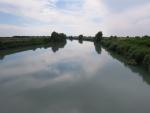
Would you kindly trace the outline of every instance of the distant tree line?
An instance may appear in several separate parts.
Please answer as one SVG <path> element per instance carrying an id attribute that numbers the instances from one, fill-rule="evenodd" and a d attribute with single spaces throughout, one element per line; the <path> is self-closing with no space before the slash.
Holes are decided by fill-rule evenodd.
<path id="1" fill-rule="evenodd" d="M 50 41 L 62 41 L 66 40 L 67 37 L 66 34 L 62 33 L 58 33 L 54 31 L 55 32 L 52 32 L 50 39 Z"/>
<path id="2" fill-rule="evenodd" d="M 150 36 L 146 35 L 142 36 L 124 36 L 126 37 L 119 36 L 115 36 L 117 35 L 108 37 L 109 38 L 116 39 L 118 38 L 127 39 L 131 38 L 134 39 L 132 38 L 137 39 L 145 39 L 150 38 Z"/>

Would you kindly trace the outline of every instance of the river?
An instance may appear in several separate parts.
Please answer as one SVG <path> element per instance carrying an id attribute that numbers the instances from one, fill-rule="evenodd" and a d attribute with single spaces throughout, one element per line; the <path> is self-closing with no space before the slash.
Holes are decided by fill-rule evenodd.
<path id="1" fill-rule="evenodd" d="M 95 43 L 89 42 L 68 41 L 64 44 L 55 44 L 51 46 L 41 47 L 31 47 L 15 50 L 5 51 L 1 52 L 0 61 L 0 113 L 150 113 L 150 74 L 144 70 L 138 67 L 126 65 L 120 57 L 111 53 L 107 51 L 99 45 Z"/>

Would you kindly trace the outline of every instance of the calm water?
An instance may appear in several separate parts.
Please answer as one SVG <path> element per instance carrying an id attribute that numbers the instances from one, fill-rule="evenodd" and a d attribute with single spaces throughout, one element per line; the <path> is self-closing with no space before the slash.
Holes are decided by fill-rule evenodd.
<path id="1" fill-rule="evenodd" d="M 55 44 L 49 47 L 34 49 L 37 47 L 25 48 L 11 51 L 7 51 L 1 52 L 0 67 L 0 113 L 150 113 L 150 75 L 142 69 L 125 65 L 122 61 L 122 59 L 115 55 L 108 53 L 107 51 L 96 44 L 89 42 L 84 42 L 81 44 L 76 41 L 71 42 L 69 41 L 65 44 Z"/>

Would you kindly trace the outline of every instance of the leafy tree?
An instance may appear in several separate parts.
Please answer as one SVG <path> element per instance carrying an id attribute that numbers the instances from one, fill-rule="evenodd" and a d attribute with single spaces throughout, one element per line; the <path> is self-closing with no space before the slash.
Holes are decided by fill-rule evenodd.
<path id="1" fill-rule="evenodd" d="M 79 40 L 83 40 L 84 35 L 83 37 L 83 35 L 79 35 Z"/>
<path id="2" fill-rule="evenodd" d="M 67 37 L 66 34 L 62 33 L 61 34 L 60 32 L 59 37 L 65 39 Z"/>
<path id="3" fill-rule="evenodd" d="M 100 30 L 100 32 L 98 32 L 95 36 L 94 40 L 97 41 L 101 41 L 103 36 L 103 34 Z"/>
<path id="4" fill-rule="evenodd" d="M 80 43 L 82 44 L 83 42 L 83 37 L 85 36 L 82 35 L 80 35 L 78 36 L 79 42 Z"/>
<path id="5" fill-rule="evenodd" d="M 146 35 L 141 38 L 150 38 L 150 36 Z"/>
<path id="6" fill-rule="evenodd" d="M 59 36 L 59 34 L 58 33 L 54 31 L 53 33 L 52 31 L 51 37 L 51 41 L 56 41 Z"/>
<path id="7" fill-rule="evenodd" d="M 64 33 L 58 33 L 54 31 L 53 33 L 52 31 L 51 37 L 51 41 L 61 41 L 66 40 L 66 36 L 67 37 Z"/>

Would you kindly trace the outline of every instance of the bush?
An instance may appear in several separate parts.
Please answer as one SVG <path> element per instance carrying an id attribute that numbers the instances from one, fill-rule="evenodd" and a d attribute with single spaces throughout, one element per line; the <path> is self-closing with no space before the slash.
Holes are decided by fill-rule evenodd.
<path id="1" fill-rule="evenodd" d="M 111 50 L 116 51 L 117 45 L 116 43 L 111 43 L 113 44 L 109 44 L 108 48 Z"/>
<path id="2" fill-rule="evenodd" d="M 2 42 L 0 40 L 0 50 L 7 48 L 6 47 L 6 45 Z"/>
<path id="3" fill-rule="evenodd" d="M 1 51 L 3 49 L 15 48 L 18 47 L 29 46 L 43 44 L 49 43 L 49 38 L 47 37 L 41 37 L 35 38 L 31 37 L 29 38 L 8 38 L 0 39 L 0 47 Z"/>
<path id="4" fill-rule="evenodd" d="M 143 61 L 143 65 L 150 70 L 150 54 L 146 55 L 145 56 Z"/>
<path id="5" fill-rule="evenodd" d="M 145 56 L 144 51 L 140 50 L 141 49 L 137 49 L 132 52 L 133 58 L 134 60 L 135 58 L 135 60 L 138 64 L 142 64 L 141 63 L 143 60 Z"/>
<path id="6" fill-rule="evenodd" d="M 117 39 L 112 38 L 108 39 L 104 39 L 102 42 L 103 45 L 109 49 L 119 54 L 124 56 L 124 57 L 128 59 L 129 63 L 129 64 L 133 64 L 136 65 L 134 64 L 142 65 L 142 64 L 149 68 L 150 70 L 150 47 L 149 49 L 150 45 L 150 39 L 146 37 L 147 38 L 130 38 L 126 39 L 128 38 L 123 39 L 115 38 Z"/>

